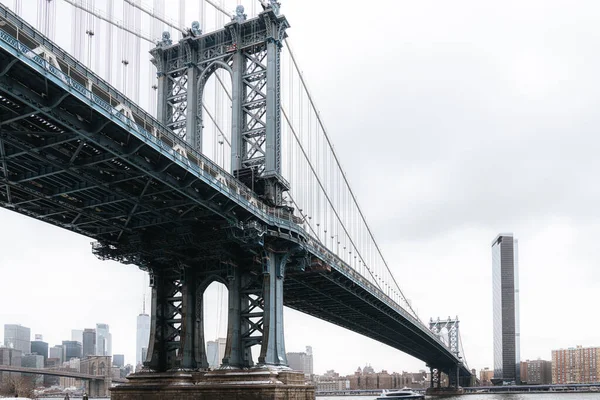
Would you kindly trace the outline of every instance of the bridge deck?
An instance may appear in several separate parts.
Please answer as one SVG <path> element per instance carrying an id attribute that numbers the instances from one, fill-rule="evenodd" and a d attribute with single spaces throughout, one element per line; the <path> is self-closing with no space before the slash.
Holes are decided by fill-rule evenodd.
<path id="1" fill-rule="evenodd" d="M 95 380 L 102 381 L 106 380 L 107 376 L 93 375 L 86 374 L 75 372 L 56 369 L 44 369 L 21 367 L 0 365 L 0 372 L 11 372 L 27 374 L 44 375 L 52 376 L 73 378 L 85 380 Z M 127 379 L 112 379 L 112 382 L 124 383 Z"/>
<path id="2" fill-rule="evenodd" d="M 53 53 L 62 55 L 56 66 L 30 51 L 40 42 L 34 30 L 0 5 L 0 13 L 8 22 L 0 28 L 0 206 L 98 240 L 96 255 L 143 267 L 149 263 L 158 262 L 175 267 L 180 261 L 210 270 L 223 258 L 247 256 L 246 236 L 257 230 L 273 239 L 300 246 L 320 261 L 303 271 L 290 271 L 285 282 L 285 305 L 376 339 L 438 367 L 455 365 L 458 360 L 434 334 L 366 279 L 310 236 L 291 213 L 266 206 L 244 185 L 147 116 L 134 114 L 132 119 L 119 111 L 112 95 L 117 90 L 92 83 L 89 91 L 87 77 L 95 75 L 83 67 L 71 68 L 72 61 L 52 43 Z M 471 375 L 464 366 L 460 374 Z M 16 23 L 21 24 L 17 34 Z"/>

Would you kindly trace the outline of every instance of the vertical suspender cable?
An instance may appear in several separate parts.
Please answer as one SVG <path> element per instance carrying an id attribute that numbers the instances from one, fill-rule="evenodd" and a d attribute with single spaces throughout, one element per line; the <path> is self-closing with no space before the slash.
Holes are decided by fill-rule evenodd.
<path id="1" fill-rule="evenodd" d="M 113 55 L 113 27 L 111 24 L 107 24 L 106 30 L 107 34 L 107 46 L 106 69 L 106 77 L 109 82 L 112 82 Z M 114 0 L 107 0 L 107 15 L 110 21 L 113 19 L 114 7 Z"/>

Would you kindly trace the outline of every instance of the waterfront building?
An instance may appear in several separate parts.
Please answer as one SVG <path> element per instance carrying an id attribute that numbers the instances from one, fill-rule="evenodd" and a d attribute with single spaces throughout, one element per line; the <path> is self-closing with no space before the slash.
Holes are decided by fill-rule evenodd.
<path id="1" fill-rule="evenodd" d="M 520 384 L 520 338 L 518 260 L 518 241 L 510 234 L 499 234 L 492 243 L 493 323 L 494 365 L 494 377 L 492 382 L 499 384 L 505 383 L 510 384 Z"/>
<path id="2" fill-rule="evenodd" d="M 349 380 L 350 390 L 371 390 L 394 389 L 400 389 L 404 387 L 423 389 L 429 387 L 429 378 L 426 371 L 420 371 L 417 373 L 402 372 L 401 374 L 396 372 L 390 373 L 384 370 L 380 372 L 375 372 L 371 366 L 365 366 L 363 369 L 359 368 L 353 375 L 346 377 Z"/>
<path id="3" fill-rule="evenodd" d="M 80 342 L 76 341 L 62 341 L 63 355 L 63 359 L 62 357 L 63 362 L 68 362 L 72 359 L 82 359 L 82 346 Z"/>
<path id="4" fill-rule="evenodd" d="M 31 337 L 30 328 L 25 327 L 17 324 L 4 324 L 4 346 L 10 348 L 18 350 L 23 354 L 27 354 L 31 353 Z"/>
<path id="5" fill-rule="evenodd" d="M 333 391 L 350 390 L 350 381 L 347 379 L 341 379 L 337 379 L 325 380 L 321 380 L 315 383 L 316 389 L 318 391 Z"/>
<path id="6" fill-rule="evenodd" d="M 526 360 L 526 383 L 530 385 L 544 385 L 552 383 L 552 362 L 550 361 L 538 359 L 539 360 Z"/>
<path id="7" fill-rule="evenodd" d="M 109 324 L 99 323 L 96 326 L 96 355 L 103 356 L 112 356 L 112 337 L 109 331 Z"/>
<path id="8" fill-rule="evenodd" d="M 125 365 L 124 360 L 124 355 L 120 354 L 115 354 L 113 357 L 112 362 L 113 368 L 115 367 L 120 368 L 124 366 Z"/>
<path id="9" fill-rule="evenodd" d="M 41 356 L 43 356 L 44 361 L 44 365 L 46 364 L 45 363 L 48 358 L 49 350 L 49 346 L 47 342 L 42 341 L 42 336 L 40 335 L 35 335 L 36 339 L 35 341 L 31 342 L 31 354 L 37 354 Z"/>
<path id="10" fill-rule="evenodd" d="M 144 350 L 146 348 L 146 352 L 149 344 L 150 330 L 150 316 L 145 313 L 145 305 L 144 305 L 142 313 L 137 316 L 136 343 L 136 365 L 140 365 L 145 361 Z"/>
<path id="11" fill-rule="evenodd" d="M 305 379 L 310 380 L 312 379 L 313 371 L 313 354 L 311 346 L 306 346 L 306 352 L 291 352 L 286 354 L 288 362 L 289 367 L 293 370 L 303 372 L 305 376 Z"/>
<path id="12" fill-rule="evenodd" d="M 82 339 L 82 355 L 84 358 L 89 356 L 96 355 L 96 333 L 95 329 L 87 328 L 83 330 Z"/>
<path id="13" fill-rule="evenodd" d="M 552 350 L 552 384 L 581 384 L 596 383 L 600 382 L 600 347 L 586 347 L 578 346 L 575 348 Z"/>
<path id="14" fill-rule="evenodd" d="M 479 377 L 481 385 L 482 386 L 488 386 L 492 385 L 491 379 L 492 380 L 493 379 L 494 371 L 486 367 L 485 369 L 480 370 Z"/>

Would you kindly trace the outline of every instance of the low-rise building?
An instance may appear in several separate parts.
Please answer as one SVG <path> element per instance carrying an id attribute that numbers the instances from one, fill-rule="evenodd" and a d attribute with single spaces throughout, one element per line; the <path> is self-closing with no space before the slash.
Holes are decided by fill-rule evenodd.
<path id="1" fill-rule="evenodd" d="M 491 386 L 492 382 L 491 381 L 494 375 L 494 371 L 486 367 L 485 369 L 480 370 L 479 376 L 481 386 Z"/>
<path id="2" fill-rule="evenodd" d="M 342 378 L 336 378 L 338 379 L 326 380 L 320 380 L 315 383 L 317 391 L 338 391 L 350 389 L 350 380 Z"/>
<path id="3" fill-rule="evenodd" d="M 524 362 L 521 362 L 521 376 L 522 382 L 531 385 L 535 385 L 552 384 L 552 363 L 553 362 L 539 359 L 537 360 L 528 360 Z"/>

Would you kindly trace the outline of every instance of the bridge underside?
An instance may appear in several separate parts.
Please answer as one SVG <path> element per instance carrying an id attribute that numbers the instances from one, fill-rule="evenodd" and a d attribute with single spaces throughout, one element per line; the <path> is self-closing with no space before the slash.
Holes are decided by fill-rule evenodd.
<path id="1" fill-rule="evenodd" d="M 456 358 L 418 322 L 391 304 L 352 269 L 343 265 L 307 237 L 289 212 L 257 209 L 247 188 L 237 184 L 209 161 L 187 152 L 186 159 L 200 167 L 196 170 L 187 167 L 172 149 L 178 139 L 159 130 L 151 137 L 125 122 L 109 108 L 100 108 L 91 100 L 98 97 L 113 107 L 119 106 L 105 92 L 93 86 L 87 96 L 31 64 L 26 64 L 17 51 L 3 44 L 0 54 L 0 206 L 98 240 L 94 250 L 98 257 L 136 265 L 152 274 L 154 282 L 154 350 L 149 351 L 149 367 L 159 369 L 204 367 L 202 328 L 195 323 L 200 312 L 197 300 L 208 282 L 217 280 L 227 284 L 230 290 L 230 313 L 237 313 L 244 326 L 232 327 L 237 345 L 229 341 L 228 357 L 235 354 L 237 366 L 247 366 L 246 349 L 253 345 L 262 344 L 261 363 L 286 365 L 283 339 L 273 326 L 281 324 L 280 309 L 271 303 L 281 295 L 284 305 L 380 341 L 441 369 L 449 369 L 456 365 Z M 85 75 L 71 71 L 70 78 L 84 88 L 89 85 Z M 35 43 L 21 34 L 20 41 L 33 48 Z M 59 59 L 60 66 L 66 71 L 70 66 Z M 470 373 L 463 367 L 459 372 L 466 377 Z M 8 25 L 3 30 L 16 37 Z M 146 121 L 135 120 L 142 127 Z M 332 262 L 324 262 L 326 254 Z"/>

